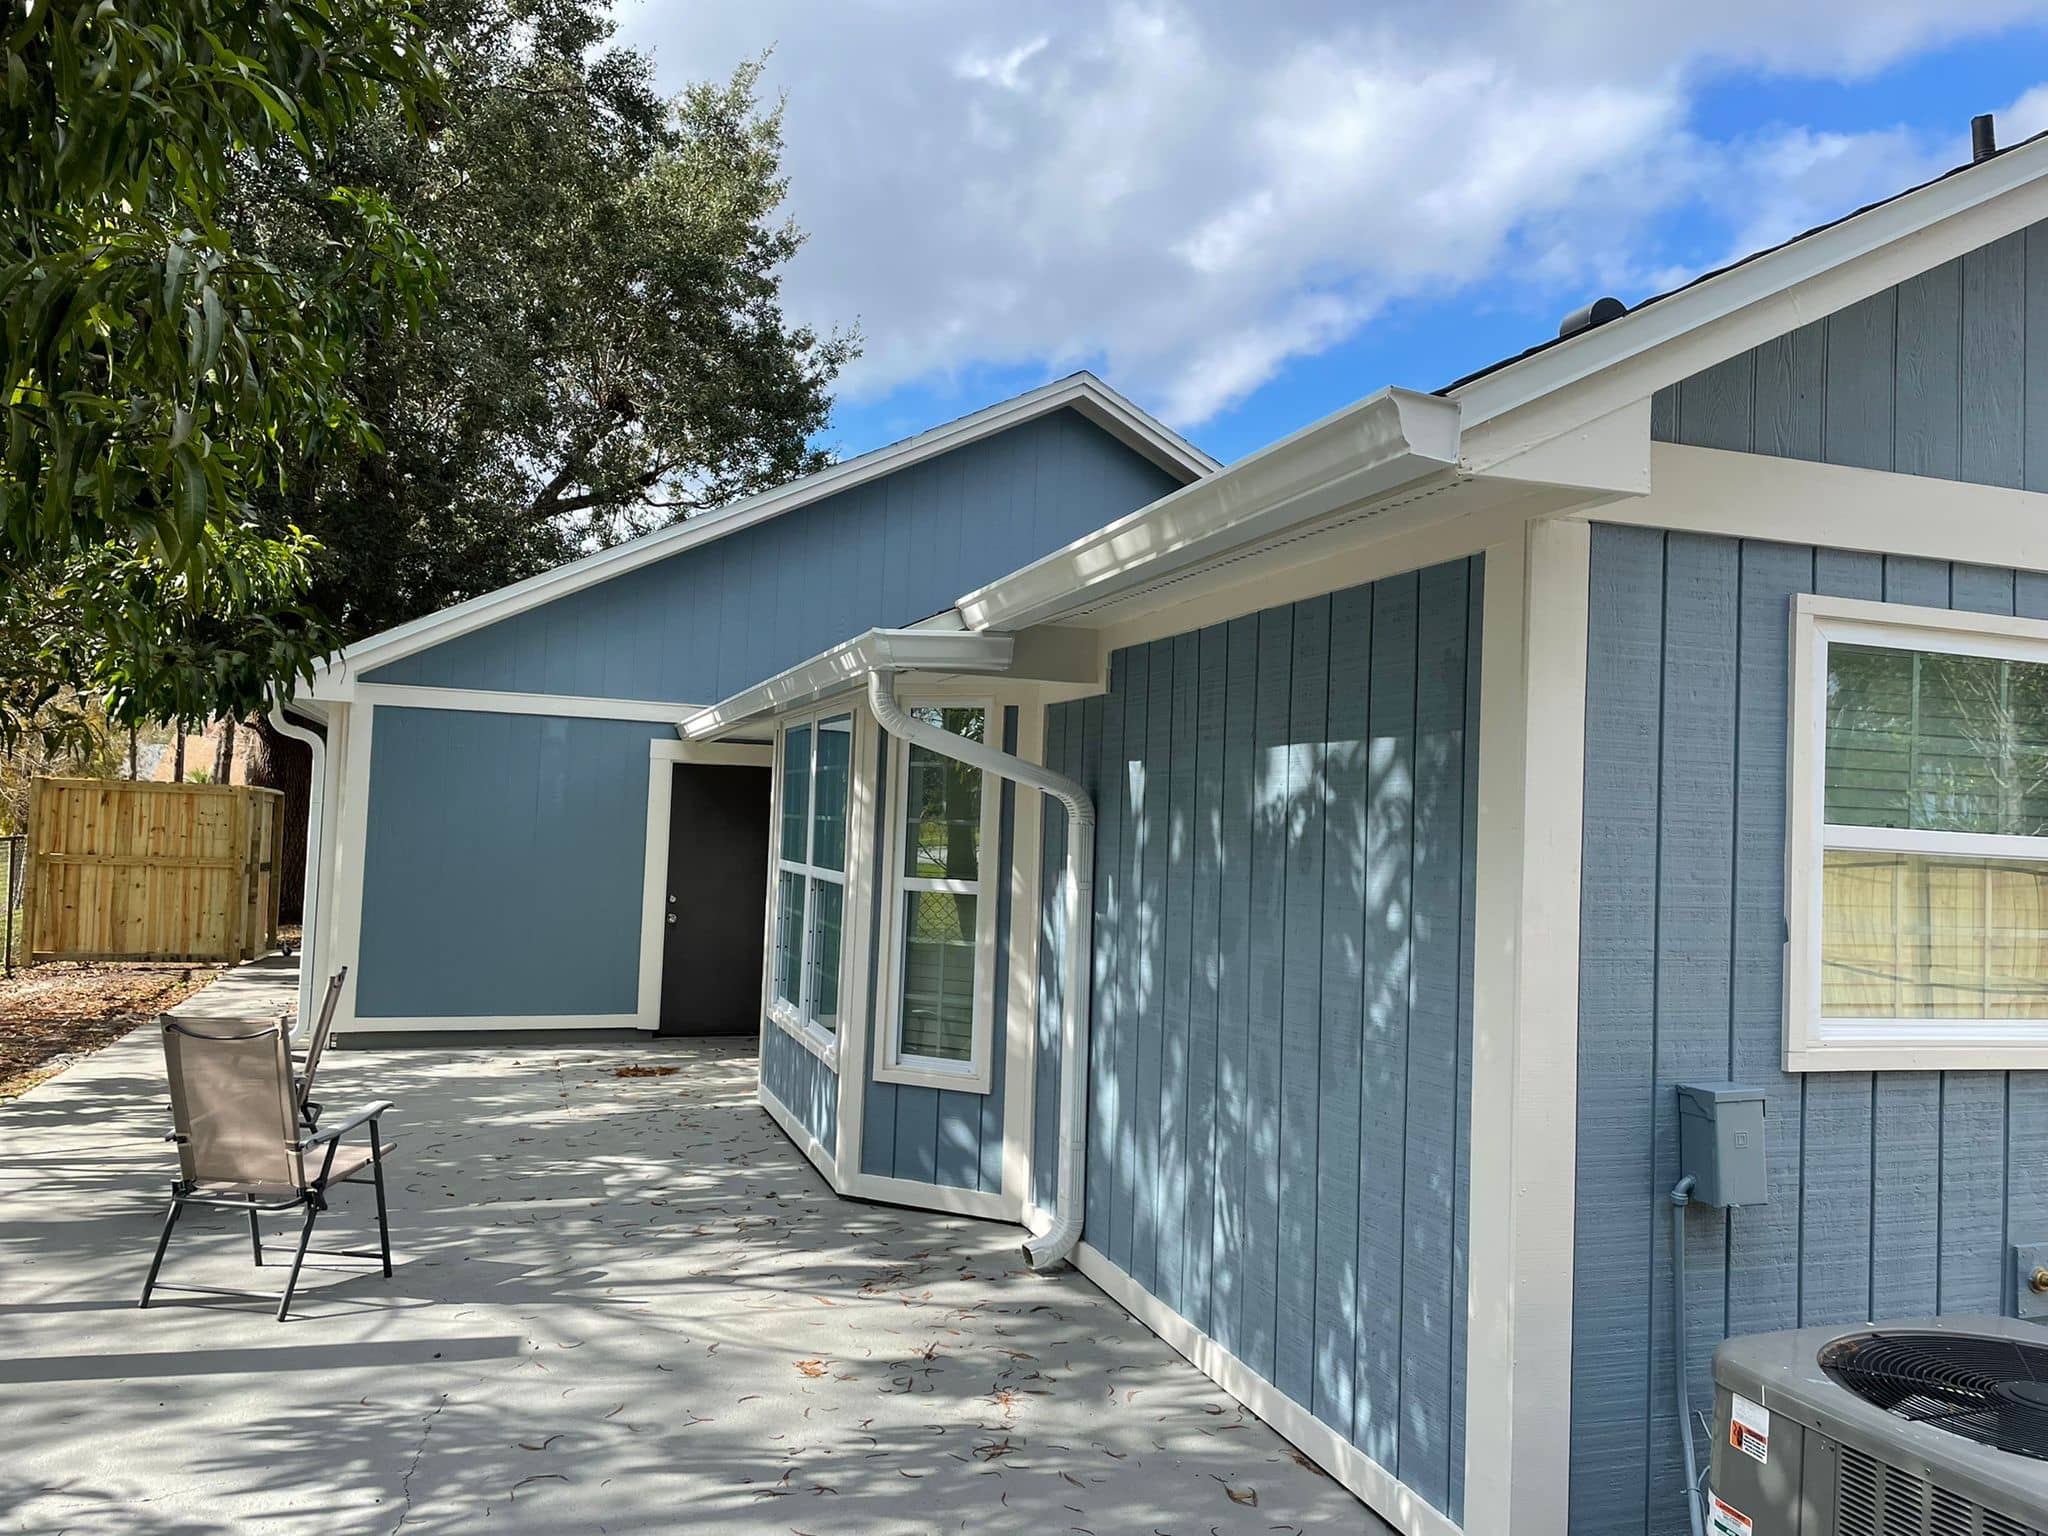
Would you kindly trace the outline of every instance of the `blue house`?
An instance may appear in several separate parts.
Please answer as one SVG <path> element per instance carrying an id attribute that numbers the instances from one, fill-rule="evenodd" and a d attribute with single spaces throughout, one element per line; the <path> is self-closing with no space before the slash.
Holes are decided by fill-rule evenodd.
<path id="1" fill-rule="evenodd" d="M 678 783 L 647 765 L 755 774 L 742 795 L 688 792 L 708 872 L 763 894 L 742 986 L 761 1045 L 761 1102 L 837 1192 L 1017 1222 L 1032 1261 L 1077 1267 L 1404 1532 L 1675 1533 L 1687 1527 L 1677 1395 L 1710 1408 L 1709 1356 L 1723 1336 L 1818 1323 L 2013 1310 L 2013 1245 L 2048 1239 L 2048 507 L 2048 239 L 2048 141 L 2028 141 L 1640 305 L 1595 304 L 1543 345 L 1431 394 L 1389 388 L 1221 470 L 1085 378 L 730 511 L 364 643 L 329 667 L 302 707 L 328 719 L 318 967 L 351 964 L 355 1029 L 659 1026 L 667 895 L 687 904 L 693 846 L 663 864 Z M 1766 1095 L 1767 1201 L 1686 1213 L 1687 1311 L 1674 1327 L 1669 1190 L 1678 1177 L 1677 1084 L 1735 1079 Z M 751 808 L 755 862 L 712 870 L 720 828 Z M 675 1007 L 719 983 L 691 960 Z"/>

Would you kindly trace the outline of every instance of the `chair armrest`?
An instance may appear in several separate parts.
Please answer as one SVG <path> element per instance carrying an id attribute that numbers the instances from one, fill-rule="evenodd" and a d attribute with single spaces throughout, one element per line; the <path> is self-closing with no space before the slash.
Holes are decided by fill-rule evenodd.
<path id="1" fill-rule="evenodd" d="M 365 1124 L 371 1125 L 374 1131 L 377 1121 L 394 1107 L 391 1101 L 378 1101 L 338 1121 L 323 1125 L 300 1143 L 301 1152 L 340 1138 L 344 1133 Z"/>

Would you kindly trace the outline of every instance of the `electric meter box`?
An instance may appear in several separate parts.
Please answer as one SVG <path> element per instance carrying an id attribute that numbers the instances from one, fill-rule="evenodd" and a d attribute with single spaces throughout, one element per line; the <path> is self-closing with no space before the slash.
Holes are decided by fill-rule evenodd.
<path id="1" fill-rule="evenodd" d="M 1682 1084 L 1677 1087 L 1680 1134 L 1680 1173 L 1694 1177 L 1693 1202 L 1723 1208 L 1768 1203 L 1768 1182 L 1765 1155 L 1765 1093 L 1760 1087 L 1731 1083 Z"/>

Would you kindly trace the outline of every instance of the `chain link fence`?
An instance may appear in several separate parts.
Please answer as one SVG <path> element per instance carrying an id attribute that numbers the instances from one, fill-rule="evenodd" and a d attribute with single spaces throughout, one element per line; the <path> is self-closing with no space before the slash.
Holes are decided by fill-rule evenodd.
<path id="1" fill-rule="evenodd" d="M 12 975 L 27 941 L 22 929 L 22 910 L 26 881 L 27 837 L 23 833 L 0 838 L 0 904 L 0 974 Z"/>

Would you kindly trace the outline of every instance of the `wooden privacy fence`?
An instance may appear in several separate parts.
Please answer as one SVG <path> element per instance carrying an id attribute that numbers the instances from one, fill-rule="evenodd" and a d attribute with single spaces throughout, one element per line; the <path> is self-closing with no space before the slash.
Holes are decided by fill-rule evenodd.
<path id="1" fill-rule="evenodd" d="M 276 945 L 279 902 L 277 872 L 282 838 L 282 797 L 278 791 L 241 786 L 39 778 L 30 787 L 23 949 L 30 960 L 241 960 L 263 954 Z"/>

